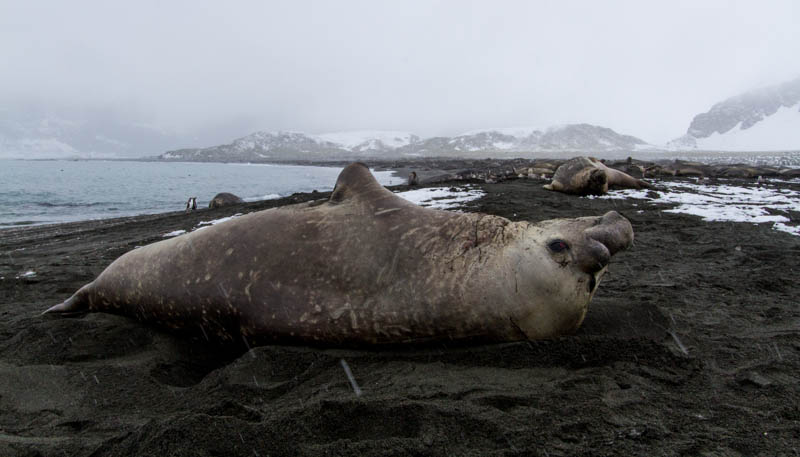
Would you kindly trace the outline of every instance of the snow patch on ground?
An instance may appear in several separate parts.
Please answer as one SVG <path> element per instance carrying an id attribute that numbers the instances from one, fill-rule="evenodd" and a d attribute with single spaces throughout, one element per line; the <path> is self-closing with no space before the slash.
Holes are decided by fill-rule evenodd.
<path id="1" fill-rule="evenodd" d="M 779 222 L 778 222 L 773 225 L 773 228 L 777 230 L 782 231 L 798 236 L 800 236 L 800 226 L 789 226 L 783 223 Z"/>
<path id="2" fill-rule="evenodd" d="M 440 209 L 452 209 L 461 206 L 465 203 L 482 197 L 485 193 L 481 190 L 468 187 L 459 188 L 454 191 L 455 188 L 435 187 L 437 188 L 425 188 L 395 193 L 399 196 L 415 204 L 425 207 Z"/>
<path id="3" fill-rule="evenodd" d="M 197 225 L 192 231 L 193 232 L 209 228 L 210 227 L 233 219 L 239 217 L 243 215 L 242 213 L 238 213 L 231 216 L 221 218 L 207 221 L 200 221 Z M 186 230 L 175 230 L 175 231 L 167 233 L 161 236 L 166 238 L 169 237 L 179 236 L 187 233 Z"/>
<path id="4" fill-rule="evenodd" d="M 771 214 L 768 209 L 787 211 L 800 211 L 800 192 L 768 186 L 764 187 L 745 187 L 733 185 L 707 185 L 677 182 L 663 182 L 662 185 L 667 191 L 657 190 L 658 198 L 650 197 L 652 191 L 627 189 L 610 191 L 607 195 L 586 198 L 619 199 L 631 198 L 648 200 L 654 203 L 679 204 L 675 207 L 664 212 L 682 213 L 699 216 L 708 221 L 725 221 L 755 223 L 773 223 L 773 228 L 800 236 L 800 227 L 785 225 L 791 220 L 787 217 L 779 214 Z"/>

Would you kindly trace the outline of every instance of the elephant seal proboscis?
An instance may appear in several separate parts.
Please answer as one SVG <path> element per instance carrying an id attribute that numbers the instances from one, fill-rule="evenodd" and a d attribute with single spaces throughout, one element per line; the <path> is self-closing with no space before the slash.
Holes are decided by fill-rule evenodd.
<path id="1" fill-rule="evenodd" d="M 579 195 L 601 195 L 606 193 L 610 187 L 632 188 L 637 189 L 652 187 L 649 183 L 632 177 L 624 172 L 608 167 L 599 160 L 593 157 L 577 157 L 569 160 L 563 164 L 556 170 L 551 183 L 544 186 L 544 189 Z"/>
<path id="2" fill-rule="evenodd" d="M 342 345 L 463 340 L 502 341 L 549 338 L 577 330 L 612 255 L 632 244 L 633 232 L 629 221 L 614 211 L 598 217 L 550 220 L 538 223 L 514 222 L 499 216 L 428 209 L 412 204 L 381 186 L 362 163 L 354 163 L 342 170 L 329 200 L 293 205 L 252 213 L 205 229 L 148 245 L 124 254 L 67 300 L 45 312 L 104 312 L 120 314 L 174 328 L 202 328 L 205 334 L 221 338 Z"/>

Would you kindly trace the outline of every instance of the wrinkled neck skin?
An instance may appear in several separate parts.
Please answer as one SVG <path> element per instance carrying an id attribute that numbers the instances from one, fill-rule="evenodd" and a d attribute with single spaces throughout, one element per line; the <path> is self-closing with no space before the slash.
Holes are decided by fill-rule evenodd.
<path id="1" fill-rule="evenodd" d="M 436 224 L 416 229 L 428 233 L 416 239 L 427 239 L 411 267 L 401 259 L 392 260 L 393 268 L 406 270 L 401 281 L 394 281 L 384 266 L 379 269 L 377 287 L 367 291 L 364 297 L 353 297 L 343 309 L 332 311 L 333 316 L 345 315 L 351 318 L 339 320 L 344 332 L 342 336 L 359 334 L 359 338 L 372 339 L 374 343 L 403 341 L 414 342 L 441 339 L 476 339 L 492 341 L 509 341 L 552 338 L 573 332 L 580 326 L 607 263 L 597 268 L 584 268 L 585 260 L 596 255 L 587 241 L 586 229 L 598 225 L 599 217 L 545 221 L 541 223 L 511 222 L 501 217 L 476 214 L 458 214 L 442 211 Z M 571 250 L 555 256 L 546 246 L 554 239 L 568 240 Z M 360 321 L 382 322 L 365 333 L 359 326 Z M 398 312 L 396 303 L 406 303 L 408 307 Z"/>
<path id="2" fill-rule="evenodd" d="M 320 328 L 330 338 L 345 344 L 367 341 L 376 344 L 405 342 L 418 343 L 441 340 L 511 341 L 550 338 L 575 331 L 582 321 L 602 271 L 588 274 L 580 270 L 580 259 L 588 256 L 583 247 L 586 229 L 597 223 L 598 217 L 547 221 L 537 224 L 510 221 L 502 217 L 472 213 L 464 214 L 426 209 L 388 198 L 373 199 L 371 207 L 348 203 L 308 206 L 303 212 L 315 213 L 309 220 L 319 221 L 321 234 L 342 232 L 334 213 L 352 214 L 352 225 L 344 236 L 339 233 L 333 243 L 320 243 L 333 259 L 351 259 L 343 264 L 333 264 L 301 279 L 295 304 L 284 303 L 293 323 L 282 331 L 282 335 L 313 343 Z M 269 319 L 273 312 L 265 308 L 263 321 L 256 319 L 253 326 L 256 333 L 274 333 L 276 329 Z M 571 251 L 555 257 L 547 248 L 547 242 L 559 238 L 571 243 Z M 293 266 L 291 256 L 283 256 L 286 271 L 307 271 L 301 265 Z M 373 246 L 369 256 L 360 255 L 360 261 L 353 261 L 354 252 L 362 251 L 365 245 Z M 366 211 L 381 215 L 378 219 L 359 217 Z M 334 270 L 338 280 L 328 280 Z M 333 225 L 325 227 L 325 220 L 333 220 Z M 367 242 L 379 236 L 381 243 Z M 287 277 L 280 280 L 285 284 L 291 280 Z M 593 275 L 596 280 L 590 290 Z"/>
<path id="3" fill-rule="evenodd" d="M 557 259 L 548 251 L 547 242 L 556 239 L 569 239 L 569 232 L 578 232 L 569 228 L 576 220 L 557 220 L 534 224 L 522 222 L 511 224 L 504 229 L 507 234 L 512 234 L 510 242 L 496 252 L 494 261 L 504 265 L 496 270 L 505 273 L 502 277 L 484 277 L 479 272 L 475 274 L 477 288 L 487 291 L 486 295 L 505 298 L 502 307 L 492 301 L 485 303 L 488 312 L 499 323 L 506 323 L 495 327 L 504 334 L 497 336 L 499 340 L 544 339 L 572 333 L 581 325 L 605 267 L 595 272 L 585 273 L 578 268 L 581 256 L 585 255 L 578 243 L 573 243 L 573 251 Z"/>
<path id="4" fill-rule="evenodd" d="M 611 211 L 601 216 L 543 221 L 536 224 L 512 223 L 504 229 L 508 241 L 503 248 L 497 250 L 498 262 L 504 266 L 497 271 L 505 272 L 503 281 L 483 280 L 482 287 L 489 289 L 494 287 L 493 296 L 505 298 L 505 306 L 498 306 L 494 311 L 499 320 L 507 319 L 517 332 L 517 339 L 522 333 L 526 339 L 550 338 L 573 332 L 580 326 L 586 314 L 588 306 L 613 255 L 630 247 L 633 243 L 634 234 L 630 222 L 618 213 Z M 506 340 L 515 339 L 512 332 L 505 335 Z"/>
<path id="5" fill-rule="evenodd" d="M 605 268 L 593 274 L 588 274 L 576 268 L 577 259 L 573 252 L 568 261 L 557 261 L 547 250 L 545 243 L 556 236 L 541 224 L 529 228 L 529 232 L 535 232 L 536 246 L 529 249 L 520 249 L 517 253 L 522 259 L 518 262 L 517 276 L 525 278 L 524 285 L 521 289 L 521 295 L 529 298 L 521 310 L 521 314 L 516 322 L 525 333 L 528 339 L 550 338 L 575 332 L 582 323 L 601 276 L 605 273 Z"/>

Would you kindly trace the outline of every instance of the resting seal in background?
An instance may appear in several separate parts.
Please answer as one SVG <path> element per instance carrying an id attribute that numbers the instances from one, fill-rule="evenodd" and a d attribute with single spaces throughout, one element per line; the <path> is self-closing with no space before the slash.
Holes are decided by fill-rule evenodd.
<path id="1" fill-rule="evenodd" d="M 614 211 L 599 217 L 550 220 L 535 224 L 481 214 L 466 214 L 422 208 L 399 197 L 381 186 L 363 164 L 355 163 L 343 169 L 329 200 L 276 208 L 250 214 L 201 230 L 130 251 L 115 261 L 92 282 L 47 312 L 110 312 L 175 328 L 202 328 L 207 335 L 221 338 L 335 344 L 370 344 L 462 339 L 505 341 L 554 337 L 577 329 L 612 255 L 633 243 L 631 223 Z"/>
<path id="2" fill-rule="evenodd" d="M 237 196 L 233 194 L 225 192 L 217 194 L 209 203 L 209 208 L 212 209 L 230 205 L 235 204 L 242 203 L 245 201 Z"/>
<path id="3" fill-rule="evenodd" d="M 567 161 L 557 169 L 550 184 L 544 186 L 544 189 L 579 195 L 600 195 L 606 193 L 610 187 L 634 188 L 638 189 L 652 187 L 646 182 L 632 177 L 624 172 L 608 167 L 597 159 L 592 157 L 577 157 Z"/>

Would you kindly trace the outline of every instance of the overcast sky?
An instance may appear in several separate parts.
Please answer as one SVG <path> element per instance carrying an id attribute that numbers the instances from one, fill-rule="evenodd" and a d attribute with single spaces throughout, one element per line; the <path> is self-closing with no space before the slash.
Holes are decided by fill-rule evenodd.
<path id="1" fill-rule="evenodd" d="M 313 133 L 361 129 L 404 130 L 425 136 L 450 135 L 485 127 L 539 126 L 583 122 L 601 125 L 660 144 L 683 134 L 694 115 L 707 110 L 713 103 L 752 88 L 800 77 L 800 1 L 478 1 L 214 1 L 66 1 L 0 0 L 0 102 L 8 105 L 31 99 L 42 103 L 117 110 L 168 129 L 199 130 L 223 143 L 256 130 L 292 130 Z"/>

